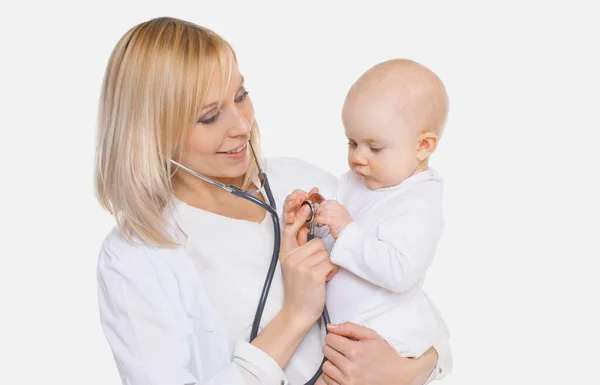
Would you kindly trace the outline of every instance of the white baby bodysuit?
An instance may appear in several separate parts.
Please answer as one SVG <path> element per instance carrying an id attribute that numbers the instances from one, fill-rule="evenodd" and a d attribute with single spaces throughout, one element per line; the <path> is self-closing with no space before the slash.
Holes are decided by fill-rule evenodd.
<path id="1" fill-rule="evenodd" d="M 397 186 L 370 191 L 360 177 L 350 171 L 341 177 L 334 198 L 348 209 L 353 220 L 340 234 L 331 251 L 331 261 L 340 266 L 340 270 L 327 285 L 327 306 L 333 324 L 350 321 L 372 328 L 381 335 L 404 357 L 418 357 L 431 347 L 435 339 L 437 326 L 431 303 L 422 289 L 425 274 L 433 259 L 444 225 L 442 210 L 442 198 L 443 180 L 437 171 L 430 169 L 409 177 Z"/>

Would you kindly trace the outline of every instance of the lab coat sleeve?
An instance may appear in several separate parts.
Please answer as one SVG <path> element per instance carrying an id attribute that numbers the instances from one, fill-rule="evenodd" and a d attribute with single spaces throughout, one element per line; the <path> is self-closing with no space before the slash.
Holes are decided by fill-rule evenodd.
<path id="1" fill-rule="evenodd" d="M 234 348 L 233 360 L 219 368 L 208 379 L 202 372 L 198 349 L 209 358 L 211 346 L 194 346 L 197 342 L 189 326 L 176 317 L 171 304 L 167 299 L 151 263 L 146 261 L 143 249 L 139 249 L 132 245 L 125 248 L 105 243 L 100 253 L 98 263 L 98 294 L 101 323 L 115 359 L 123 384 L 132 385 L 238 385 L 287 384 L 287 379 L 278 364 L 263 351 L 244 341 L 239 341 Z"/>
<path id="2" fill-rule="evenodd" d="M 415 199 L 408 204 L 404 204 L 402 209 L 380 222 L 373 231 L 361 228 L 356 222 L 352 222 L 344 228 L 334 245 L 331 254 L 332 262 L 348 270 L 358 276 L 376 285 L 394 292 L 406 292 L 422 279 L 433 258 L 443 227 L 443 218 L 437 209 L 425 200 Z"/>

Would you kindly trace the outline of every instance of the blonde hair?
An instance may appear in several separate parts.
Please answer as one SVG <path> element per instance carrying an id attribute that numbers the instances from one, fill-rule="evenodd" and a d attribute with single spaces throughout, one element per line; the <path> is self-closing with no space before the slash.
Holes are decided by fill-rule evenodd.
<path id="1" fill-rule="evenodd" d="M 134 233 L 147 243 L 158 246 L 169 246 L 177 244 L 168 236 L 167 225 L 163 210 L 173 194 L 172 177 L 175 170 L 169 160 L 179 160 L 184 149 L 187 130 L 193 123 L 204 104 L 207 92 L 215 70 L 220 68 L 222 88 L 222 102 L 230 80 L 233 66 L 237 59 L 231 46 L 213 31 L 192 23 L 172 18 L 158 18 L 140 24 L 129 30 L 116 45 L 107 64 L 100 100 L 95 169 L 95 193 L 102 207 L 115 217 L 120 232 L 132 243 Z M 254 122 L 251 131 L 251 143 L 260 162 L 261 157 L 258 126 Z M 253 158 L 245 177 L 244 188 L 249 188 L 259 171 Z"/>

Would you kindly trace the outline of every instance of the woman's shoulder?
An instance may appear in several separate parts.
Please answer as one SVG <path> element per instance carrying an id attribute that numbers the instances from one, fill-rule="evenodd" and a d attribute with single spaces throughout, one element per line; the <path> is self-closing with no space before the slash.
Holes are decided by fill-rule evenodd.
<path id="1" fill-rule="evenodd" d="M 338 179 L 331 173 L 315 165 L 301 159 L 288 157 L 268 158 L 265 170 L 272 188 L 281 191 L 284 195 L 296 189 L 301 189 L 307 191 L 314 187 L 318 187 L 323 195 L 328 196 L 337 183 Z"/>
<path id="2" fill-rule="evenodd" d="M 139 238 L 134 235 L 131 236 L 131 239 L 127 239 L 118 228 L 115 226 L 105 237 L 101 245 L 101 253 L 119 256 L 124 254 L 131 255 L 139 255 L 144 251 L 150 249 L 150 246 Z"/>
<path id="3" fill-rule="evenodd" d="M 135 244 L 125 238 L 116 226 L 107 234 L 100 247 L 97 264 L 98 272 L 102 274 L 105 270 L 114 270 L 122 272 L 122 270 L 133 270 L 132 266 L 140 265 L 139 261 L 143 260 L 144 253 L 148 249 L 146 244 L 134 239 Z"/>
<path id="4" fill-rule="evenodd" d="M 98 265 L 99 269 L 109 268 L 118 266 L 122 268 L 134 267 L 140 267 L 155 259 L 159 258 L 163 255 L 165 256 L 172 255 L 178 251 L 179 247 L 159 247 L 151 245 L 143 241 L 140 237 L 133 235 L 129 239 L 115 226 L 107 235 L 102 242 L 98 256 Z"/>

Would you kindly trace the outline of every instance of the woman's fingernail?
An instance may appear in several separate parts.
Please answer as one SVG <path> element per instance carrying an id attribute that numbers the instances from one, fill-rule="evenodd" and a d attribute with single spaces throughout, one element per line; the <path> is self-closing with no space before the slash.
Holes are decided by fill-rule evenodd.
<path id="1" fill-rule="evenodd" d="M 309 212 L 309 207 L 305 205 L 302 208 L 301 212 L 303 213 L 301 214 L 308 214 Z"/>
<path id="2" fill-rule="evenodd" d="M 337 325 L 333 324 L 328 324 L 327 326 L 328 328 L 333 329 L 337 328 Z"/>

